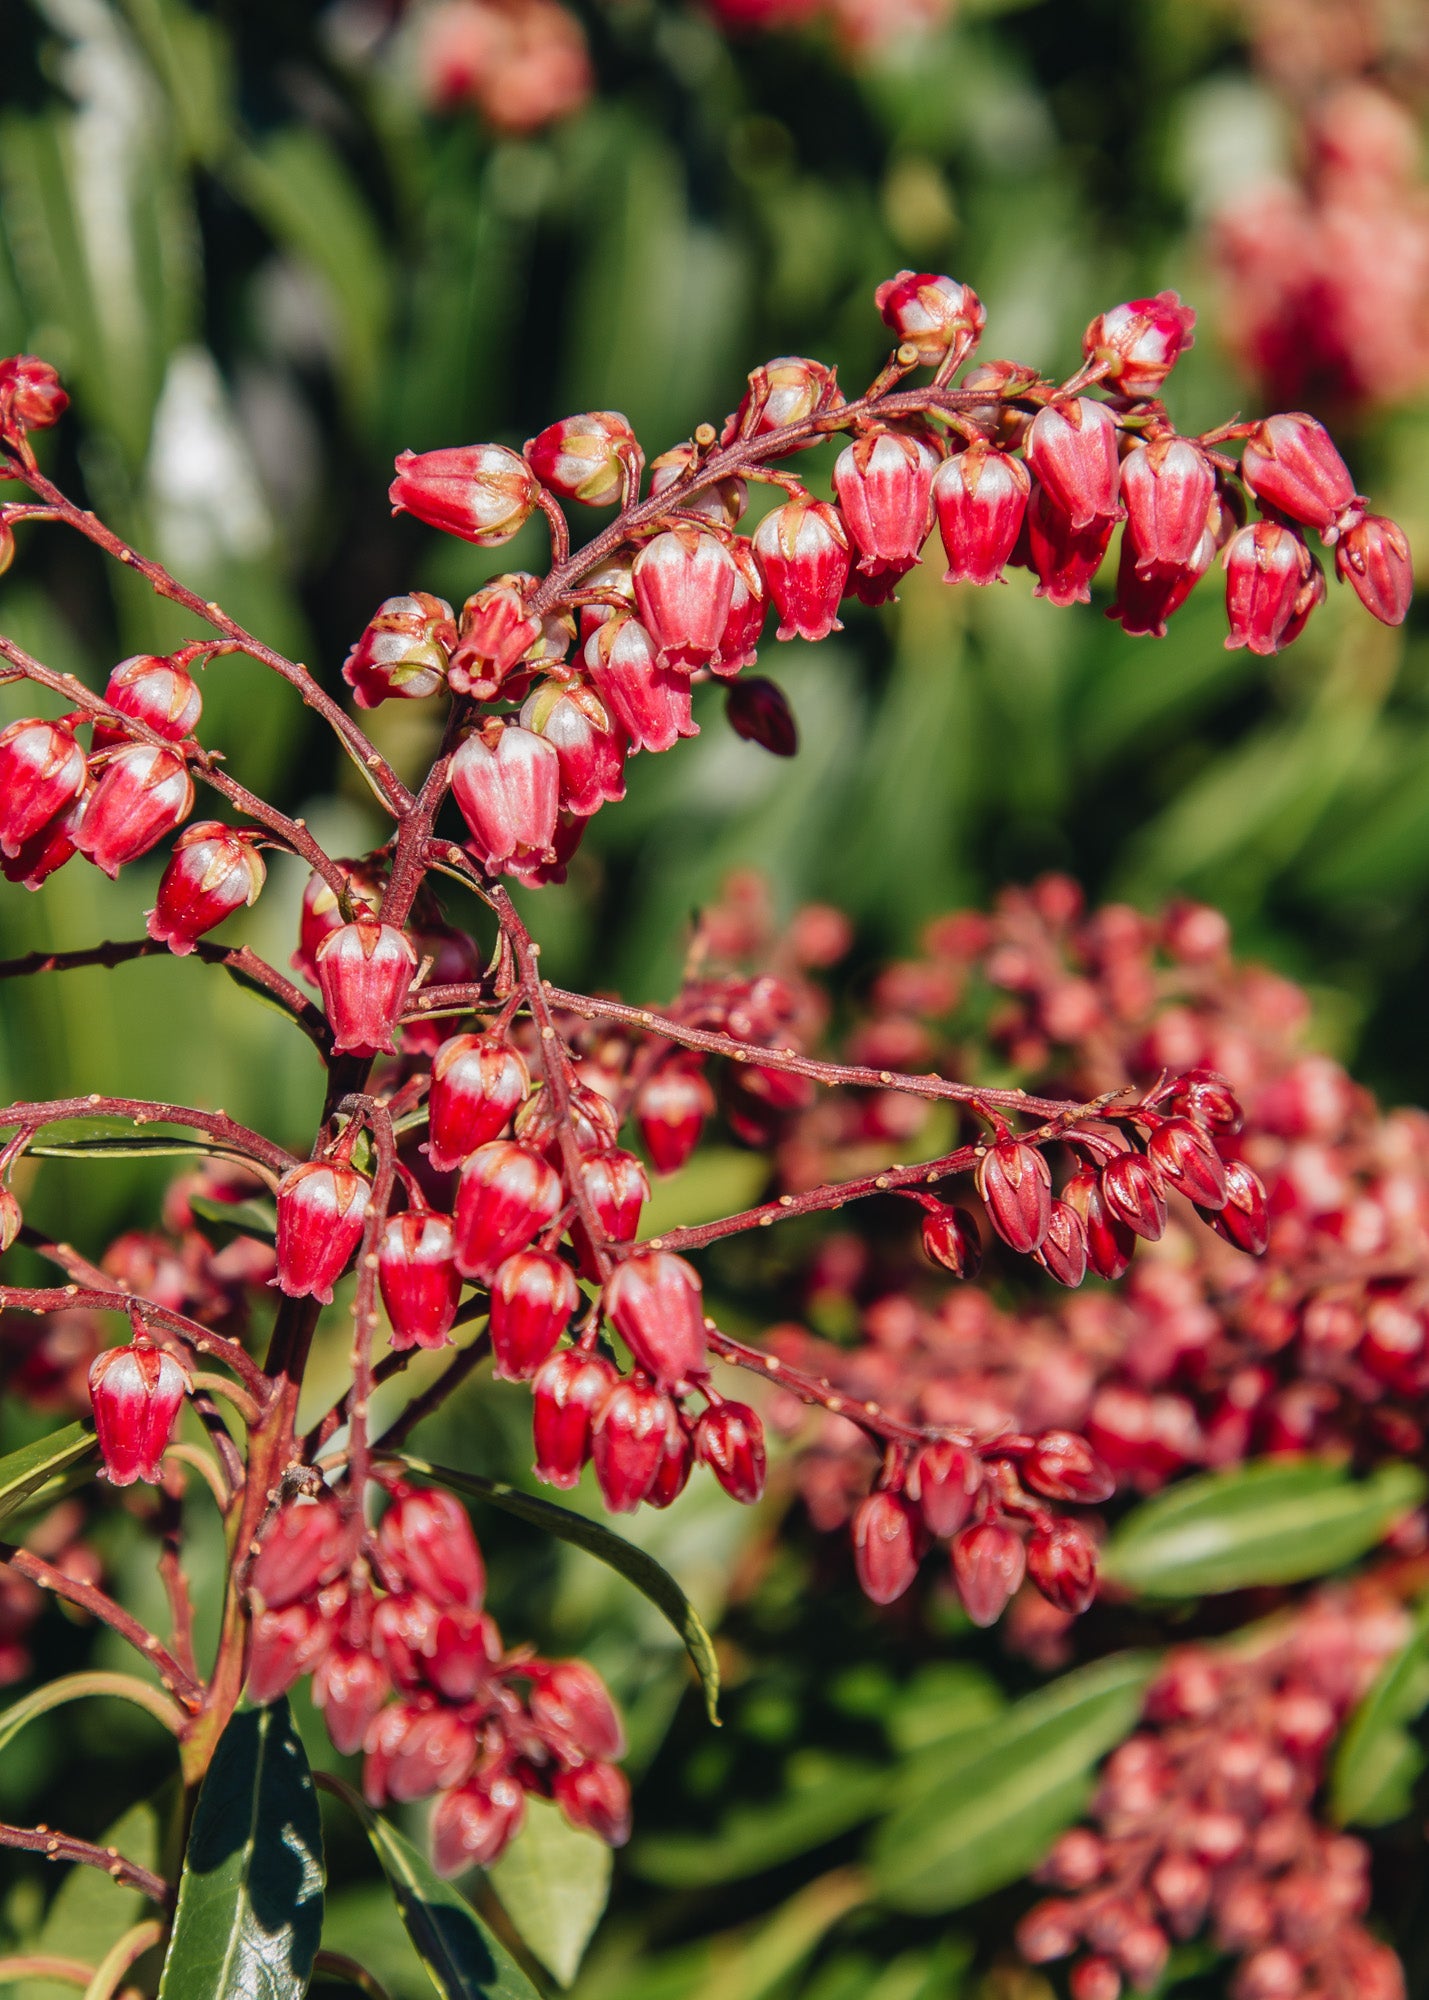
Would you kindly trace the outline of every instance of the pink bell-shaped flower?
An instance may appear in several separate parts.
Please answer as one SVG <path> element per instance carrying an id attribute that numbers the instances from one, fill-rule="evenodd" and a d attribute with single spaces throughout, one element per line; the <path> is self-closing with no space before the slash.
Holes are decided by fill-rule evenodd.
<path id="1" fill-rule="evenodd" d="M 24 718 L 0 730 L 0 851 L 12 858 L 79 798 L 85 787 L 87 774 L 85 755 L 66 725 Z"/>
<path id="2" fill-rule="evenodd" d="M 426 593 L 416 592 L 384 600 L 343 663 L 343 678 L 353 690 L 358 708 L 371 709 L 392 698 L 419 699 L 439 693 L 446 685 L 449 662 L 457 637 L 451 606 L 444 600 Z"/>
<path id="3" fill-rule="evenodd" d="M 616 613 L 592 632 L 583 651 L 583 662 L 598 695 L 635 750 L 666 752 L 681 738 L 699 733 L 692 717 L 689 675 L 658 663 L 654 640 L 636 618 Z"/>
<path id="4" fill-rule="evenodd" d="M 492 1036 L 465 1034 L 444 1040 L 433 1059 L 428 1101 L 429 1119 L 428 1155 L 434 1167 L 444 1172 L 460 1166 L 481 1146 L 501 1135 L 530 1091 L 530 1079 L 524 1059 L 510 1043 Z"/>
<path id="5" fill-rule="evenodd" d="M 414 1208 L 386 1220 L 379 1245 L 379 1285 L 392 1330 L 391 1345 L 395 1352 L 413 1348 L 440 1348 L 448 1344 L 460 1297 L 461 1279 L 454 1260 L 454 1227 L 450 1217 L 425 1208 Z"/>
<path id="6" fill-rule="evenodd" d="M 848 581 L 851 559 L 847 534 L 835 508 L 807 496 L 793 498 L 764 516 L 753 539 L 771 598 L 781 619 L 776 635 L 781 641 L 797 637 L 817 642 L 842 626 L 836 614 Z"/>
<path id="7" fill-rule="evenodd" d="M 1107 405 L 1088 398 L 1075 398 L 1061 404 L 1051 403 L 1038 412 L 1027 433 L 1026 454 L 1030 467 L 1055 504 L 1068 517 L 1074 530 L 1086 529 L 1096 519 L 1117 516 L 1119 486 L 1118 427 Z"/>
<path id="8" fill-rule="evenodd" d="M 553 846 L 560 801 L 560 761 L 555 748 L 547 739 L 513 723 L 497 723 L 467 737 L 454 754 L 451 768 L 452 790 L 477 847 L 490 867 L 501 864 L 523 849 L 539 854 Z"/>
<path id="9" fill-rule="evenodd" d="M 112 709 L 140 723 L 165 740 L 177 742 L 194 733 L 203 708 L 199 688 L 187 670 L 169 658 L 141 655 L 122 661 L 112 672 L 103 697 Z M 97 718 L 92 739 L 94 751 L 131 740 L 124 731 Z"/>
<path id="10" fill-rule="evenodd" d="M 642 1251 L 618 1264 L 605 1287 L 605 1311 L 638 1362 L 662 1388 L 702 1377 L 708 1372 L 702 1290 L 697 1271 L 685 1260 L 669 1252 Z"/>
<path id="11" fill-rule="evenodd" d="M 489 1324 L 496 1374 L 502 1380 L 530 1379 L 554 1351 L 580 1300 L 575 1274 L 563 1260 L 551 1252 L 529 1249 L 513 1253 L 497 1267 L 490 1285 Z"/>
<path id="12" fill-rule="evenodd" d="M 577 680 L 547 680 L 534 689 L 521 710 L 521 725 L 552 744 L 560 764 L 560 809 L 587 818 L 605 803 L 625 797 L 625 742 L 605 706 L 591 686 Z"/>
<path id="13" fill-rule="evenodd" d="M 218 822 L 199 822 L 187 827 L 175 842 L 174 851 L 159 884 L 155 908 L 147 914 L 146 925 L 149 935 L 179 955 L 191 953 L 197 940 L 238 910 L 255 902 L 265 882 L 265 866 L 253 843 L 262 837 L 257 829 L 232 829 Z"/>
<path id="14" fill-rule="evenodd" d="M 943 366 L 945 374 L 951 374 L 975 347 L 985 325 L 986 308 L 970 288 L 949 277 L 929 273 L 919 274 L 906 270 L 878 287 L 874 299 L 884 323 L 893 330 L 900 343 L 914 347 L 920 365 Z"/>
<path id="15" fill-rule="evenodd" d="M 530 468 L 516 453 L 492 443 L 414 453 L 406 450 L 395 461 L 396 476 L 389 490 L 393 513 L 407 512 L 429 525 L 480 546 L 493 547 L 510 540 L 524 524 L 537 503 L 538 483 Z"/>
<path id="16" fill-rule="evenodd" d="M 934 476 L 931 490 L 948 565 L 943 581 L 988 585 L 998 580 L 1015 548 L 1026 510 L 1031 481 L 1022 461 L 983 443 L 974 443 L 944 461 Z"/>
<path id="17" fill-rule="evenodd" d="M 325 1009 L 334 1034 L 334 1050 L 367 1056 L 395 1052 L 394 1030 L 417 969 L 417 952 L 402 930 L 362 913 L 355 920 L 327 934 L 316 951 L 315 964 Z"/>
<path id="18" fill-rule="evenodd" d="M 594 1416 L 620 1378 L 610 1362 L 597 1353 L 576 1347 L 555 1351 L 539 1369 L 533 1381 L 533 1433 L 536 1475 L 544 1482 L 565 1490 L 575 1486 L 591 1452 L 591 1429 Z"/>
<path id="19" fill-rule="evenodd" d="M 736 577 L 735 564 L 718 536 L 683 522 L 655 536 L 639 551 L 632 571 L 638 615 L 655 645 L 657 665 L 688 673 L 716 661 L 732 601 Z"/>
<path id="20" fill-rule="evenodd" d="M 455 1214 L 457 1267 L 466 1276 L 489 1282 L 507 1256 L 526 1247 L 552 1222 L 561 1208 L 562 1190 L 559 1174 L 538 1154 L 515 1142 L 497 1140 L 478 1148 L 464 1165 L 458 1185 Z"/>
<path id="21" fill-rule="evenodd" d="M 361 1238 L 371 1191 L 370 1182 L 343 1159 L 306 1161 L 291 1169 L 279 1182 L 277 1190 L 277 1287 L 291 1297 L 312 1296 L 323 1304 L 331 1303 L 333 1284 L 349 1264 Z"/>
<path id="22" fill-rule="evenodd" d="M 192 1380 L 185 1366 L 142 1334 L 129 1345 L 104 1351 L 95 1361 L 89 1373 L 89 1388 L 99 1446 L 107 1479 L 121 1487 L 141 1480 L 153 1484 L 160 1478 L 160 1463 L 167 1448 L 184 1398 L 192 1390 Z"/>
<path id="23" fill-rule="evenodd" d="M 892 566 L 904 571 L 918 559 L 929 528 L 934 462 L 913 437 L 896 432 L 867 432 L 845 448 L 834 465 L 833 480 L 846 532 L 859 552 L 859 570 L 872 575 Z"/>
<path id="24" fill-rule="evenodd" d="M 74 838 L 76 848 L 104 872 L 116 879 L 121 867 L 149 851 L 187 817 L 194 805 L 194 788 L 184 759 L 172 751 L 138 742 L 106 753 L 106 762 L 93 792 L 87 798 Z"/>

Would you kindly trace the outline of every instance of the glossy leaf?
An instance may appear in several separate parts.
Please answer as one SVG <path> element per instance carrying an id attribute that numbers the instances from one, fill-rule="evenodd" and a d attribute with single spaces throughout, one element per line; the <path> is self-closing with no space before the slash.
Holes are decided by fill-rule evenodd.
<path id="1" fill-rule="evenodd" d="M 640 1842 L 632 1852 L 631 1864 L 643 1878 L 667 1888 L 697 1888 L 744 1879 L 818 1848 L 876 1816 L 888 1799 L 889 1779 L 886 1769 L 850 1764 L 766 1804 L 737 1807 L 711 1836 L 664 1834 Z"/>
<path id="2" fill-rule="evenodd" d="M 511 1923 L 529 1949 L 563 1985 L 570 1985 L 608 1902 L 612 1870 L 611 1849 L 591 1834 L 571 1827 L 554 1805 L 531 1797 L 520 1833 L 487 1874 Z"/>
<path id="3" fill-rule="evenodd" d="M 94 1434 L 91 1427 L 76 1422 L 16 1450 L 0 1461 L 0 1524 L 52 1482 L 66 1480 L 96 1449 Z"/>
<path id="4" fill-rule="evenodd" d="M 1134 1728 L 1155 1663 L 1151 1655 L 1127 1652 L 1070 1673 L 1012 1706 L 978 1733 L 923 1751 L 909 1761 L 894 1783 L 894 1809 L 875 1835 L 870 1856 L 881 1899 L 898 1909 L 928 1913 L 960 1907 L 1022 1876 L 1039 1860 L 1058 1833 L 1078 1816 L 1093 1791 L 1095 1764 Z"/>
<path id="5" fill-rule="evenodd" d="M 413 1472 L 490 1503 L 597 1557 L 637 1587 L 659 1610 L 680 1636 L 700 1677 L 710 1721 L 718 1725 L 719 1667 L 710 1635 L 681 1587 L 655 1559 L 599 1523 L 507 1484 L 403 1455 L 399 1461 Z"/>
<path id="6" fill-rule="evenodd" d="M 1185 1480 L 1141 1505 L 1116 1529 L 1103 1554 L 1103 1574 L 1121 1587 L 1147 1597 L 1184 1598 L 1262 1585 L 1287 1583 L 1337 1570 L 1373 1548 L 1392 1524 L 1419 1503 L 1426 1489 L 1425 1475 L 1409 1465 L 1386 1465 L 1362 1481 L 1353 1480 L 1342 1465 L 1321 1461 L 1272 1460 Z"/>
<path id="7" fill-rule="evenodd" d="M 1425 1763 L 1425 1753 L 1407 1728 L 1429 1705 L 1429 1605 L 1421 1607 L 1407 1643 L 1384 1667 L 1350 1718 L 1337 1747 L 1330 1776 L 1330 1811 L 1337 1824 L 1382 1825 L 1404 1816 L 1412 1808 L 1414 1783 Z"/>
<path id="8" fill-rule="evenodd" d="M 228 1723 L 201 1788 L 190 1835 L 159 2000 L 299 2000 L 310 1979 L 322 1925 L 324 1871 L 321 1830 L 314 1784 L 286 1698 L 262 1708 L 241 1711 Z"/>

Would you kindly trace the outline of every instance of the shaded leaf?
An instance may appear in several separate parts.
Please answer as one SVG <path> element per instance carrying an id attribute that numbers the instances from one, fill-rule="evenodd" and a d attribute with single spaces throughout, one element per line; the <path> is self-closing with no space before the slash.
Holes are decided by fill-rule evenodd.
<path id="1" fill-rule="evenodd" d="M 1384 1667 L 1350 1718 L 1337 1748 L 1330 1774 L 1331 1815 L 1338 1824 L 1382 1825 L 1405 1815 L 1412 1807 L 1414 1783 L 1425 1763 L 1425 1753 L 1406 1727 L 1429 1707 L 1429 1605 L 1421 1607 L 1407 1643 Z"/>
<path id="2" fill-rule="evenodd" d="M 268 1242 L 276 1241 L 276 1212 L 273 1205 L 257 1200 L 227 1203 L 194 1194 L 188 1198 L 188 1207 L 198 1219 L 235 1233 Z"/>
<path id="3" fill-rule="evenodd" d="M 0 1524 L 5 1521 L 52 1481 L 63 1479 L 82 1464 L 96 1449 L 94 1433 L 89 1425 L 74 1423 L 20 1448 L 0 1461 Z"/>
<path id="4" fill-rule="evenodd" d="M 853 1765 L 767 1803 L 736 1807 L 712 1836 L 669 1833 L 639 1843 L 631 1854 L 632 1865 L 643 1878 L 667 1888 L 701 1887 L 743 1879 L 818 1848 L 877 1815 L 889 1796 L 887 1769 Z"/>
<path id="5" fill-rule="evenodd" d="M 38 1936 L 29 1942 L 31 1950 L 97 1964 L 114 1943 L 153 1909 L 141 1892 L 117 1883 L 101 1871 L 77 1862 L 69 1869 L 56 1892 Z M 138 1865 L 157 1871 L 160 1867 L 161 1807 L 152 1800 L 134 1805 L 100 1835 L 100 1845 L 111 1846 Z M 39 1978 L 12 1989 L 10 2000 L 76 2000 L 74 1987 Z"/>
<path id="6" fill-rule="evenodd" d="M 185 1718 L 178 1706 L 159 1689 L 128 1674 L 98 1670 L 69 1674 L 39 1686 L 0 1714 L 0 1752 L 35 1718 L 70 1701 L 86 1697 L 103 1695 L 123 1699 L 147 1711 L 175 1736 L 181 1731 Z"/>
<path id="7" fill-rule="evenodd" d="M 554 1805 L 534 1797 L 528 1799 L 524 1823 L 515 1840 L 487 1872 L 510 1922 L 530 1950 L 564 1986 L 571 1983 L 608 1902 L 613 1863 L 610 1847 L 591 1834 L 572 1827 Z"/>
<path id="8" fill-rule="evenodd" d="M 452 1886 L 439 1878 L 416 1848 L 379 1815 L 371 1812 L 344 1786 L 342 1794 L 360 1813 L 397 1901 L 404 1924 L 442 2000 L 541 2000 L 535 1988 L 480 1917 Z"/>

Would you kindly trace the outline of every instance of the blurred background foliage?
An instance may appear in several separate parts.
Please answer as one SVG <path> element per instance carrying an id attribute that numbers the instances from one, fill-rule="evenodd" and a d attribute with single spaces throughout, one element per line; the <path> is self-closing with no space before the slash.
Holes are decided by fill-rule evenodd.
<path id="1" fill-rule="evenodd" d="M 749 366 L 785 351 L 835 361 L 853 393 L 883 358 L 873 286 L 901 266 L 951 270 L 988 303 L 986 350 L 1069 373 L 1090 315 L 1114 301 L 1174 284 L 1203 314 L 1170 402 L 1188 431 L 1264 405 L 1275 386 L 1246 376 L 1244 310 L 1215 255 L 1214 217 L 1301 162 L 1302 119 L 1337 79 L 1391 72 L 1410 103 L 1425 76 L 1423 10 L 1385 0 L 962 0 L 958 7 L 845 0 L 841 20 L 737 34 L 691 0 L 574 0 L 590 57 L 551 123 L 433 67 L 434 7 L 367 0 L 17 0 L 7 14 L 0 98 L 0 352 L 35 351 L 60 366 L 75 402 L 46 462 L 120 530 L 337 687 L 344 652 L 383 595 L 417 586 L 460 600 L 497 567 L 541 567 L 537 528 L 494 559 L 387 515 L 393 453 L 491 437 L 511 444 L 581 407 L 624 409 L 653 455 L 734 406 Z M 790 766 L 733 737 L 706 689 L 698 741 L 631 767 L 628 802 L 598 817 L 566 885 L 530 900 L 553 975 L 656 999 L 672 988 L 694 910 L 736 865 L 764 869 L 782 909 L 824 897 L 855 915 L 863 962 L 907 948 L 928 915 L 1051 866 L 1148 906 L 1183 889 L 1227 908 L 1241 942 L 1312 985 L 1324 1041 L 1394 1099 L 1429 1088 L 1420 999 L 1429 973 L 1429 636 L 1375 627 L 1339 592 L 1282 659 L 1226 651 L 1214 577 L 1159 643 L 1127 638 L 1099 612 L 1061 614 L 1032 599 L 1025 575 L 991 592 L 943 590 L 931 558 L 891 611 L 854 611 L 838 639 L 765 651 L 798 714 L 803 747 Z M 869 1612 L 831 1552 L 696 1492 L 669 1515 L 634 1525 L 724 1626 L 727 1726 L 713 1737 L 696 1715 L 679 1658 L 603 1571 L 488 1518 L 496 1605 L 515 1636 L 588 1651 L 631 1706 L 640 1831 L 578 1990 L 583 2000 L 940 2000 L 972 1990 L 1016 2000 L 1046 1983 L 995 1965 L 1018 1901 L 995 1897 L 952 1933 L 945 1917 L 880 1917 L 855 1858 L 896 1760 L 986 1721 L 1025 1682 L 987 1640 Z M 215 973 L 189 962 L 8 983 L 0 991 L 0 1088 L 12 1097 L 96 1090 L 212 1102 L 306 1149 L 321 1091 L 306 1045 Z M 207 673 L 205 738 L 246 782 L 308 818 L 331 849 L 359 853 L 381 834 L 361 788 L 287 687 L 229 659 Z M 42 658 L 99 686 L 116 658 L 192 636 L 183 617 L 42 528 L 28 532 L 3 590 L 4 627 Z M 0 1807 L 96 1830 L 165 1772 L 161 1745 L 107 1711 L 36 1725 L 0 1759 Z M 1429 404 L 1398 371 L 1392 399 L 1326 392 L 1358 482 L 1423 545 L 1429 518 Z M 39 895 L 0 898 L 0 953 L 138 934 L 159 861 L 107 880 L 70 867 Z M 26 1208 L 96 1254 L 117 1229 L 153 1220 L 163 1167 L 42 1162 Z M 373 1967 L 399 1997 L 425 1988 L 347 1829 L 335 1823 L 329 1942 Z M 430 1456 L 521 1471 L 525 1397 L 484 1386 L 429 1427 Z M 50 1881 L 17 1864 L 0 1918 L 11 1939 L 80 1934 L 77 1907 L 43 1908 Z M 245 933 L 275 963 L 291 950 L 301 875 L 281 862 Z M 439 726 L 427 705 L 390 704 L 372 727 L 402 771 L 420 770 Z M 140 1605 L 158 1586 L 126 1515 L 102 1509 L 95 1538 Z M 588 1876 L 560 1972 L 605 1896 L 602 1866 L 585 1852 L 558 1865 Z M 106 1651 L 54 1618 L 38 1639 L 41 1670 Z M 125 1916 L 103 1880 L 63 1891 L 112 1937 Z M 1418 336 L 1429 322 L 1422 188 L 1403 198 L 1418 225 Z M 690 1195 L 731 1207 L 751 1191 L 732 1182 Z M 560 1871 L 535 1859 L 507 1905 Z M 341 1369 L 340 1316 L 314 1394 Z"/>

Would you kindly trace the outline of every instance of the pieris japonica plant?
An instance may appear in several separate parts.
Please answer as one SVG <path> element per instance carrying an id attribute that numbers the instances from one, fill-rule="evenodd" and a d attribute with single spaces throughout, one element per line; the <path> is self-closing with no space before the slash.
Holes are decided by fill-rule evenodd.
<path id="1" fill-rule="evenodd" d="M 1051 1397 L 998 1411 L 908 1394 L 843 1355 L 729 1334 L 707 1307 L 700 1254 L 719 1241 L 897 1195 L 916 1209 L 923 1266 L 971 1279 L 985 1253 L 1062 1288 L 1123 1275 L 1135 1246 L 1174 1229 L 1250 1271 L 1273 1224 L 1234 1088 L 1205 1038 L 1168 1036 L 1151 1063 L 1067 1064 L 1047 1089 L 986 1086 L 920 1027 L 915 996 L 832 1060 L 808 972 L 842 953 L 838 913 L 806 912 L 783 971 L 697 951 L 681 990 L 661 1007 L 556 988 L 509 890 L 561 880 L 592 816 L 623 798 L 627 760 L 693 736 L 695 684 L 722 684 L 733 729 L 780 756 L 796 749 L 794 718 L 758 655 L 837 630 L 846 601 L 888 602 L 938 530 L 950 585 L 996 586 L 1020 566 L 1054 608 L 1081 603 L 1123 523 L 1112 612 L 1129 633 L 1157 635 L 1214 565 L 1223 572 L 1230 645 L 1269 655 L 1295 641 L 1327 590 L 1313 534 L 1372 616 L 1398 624 L 1411 596 L 1407 545 L 1396 524 L 1369 512 L 1326 430 L 1296 412 L 1183 437 L 1161 396 L 1195 316 L 1170 292 L 1098 316 L 1069 379 L 975 356 L 986 315 L 973 291 L 948 277 L 902 272 L 876 294 L 896 345 L 871 386 L 851 401 L 820 362 L 785 356 L 755 370 L 737 410 L 652 461 L 619 412 L 565 417 L 517 450 L 487 443 L 400 454 L 392 506 L 481 550 L 500 548 L 539 510 L 550 526 L 550 568 L 481 578 L 460 610 L 421 590 L 379 604 L 341 668 L 352 707 L 83 510 L 42 472 L 31 443 L 67 406 L 54 370 L 31 356 L 0 362 L 0 565 L 21 533 L 57 525 L 85 538 L 193 617 L 194 636 L 171 653 L 124 660 L 97 691 L 0 636 L 3 677 L 48 698 L 0 733 L 0 869 L 36 892 L 60 868 L 91 863 L 113 876 L 167 839 L 171 851 L 140 937 L 0 965 L 9 977 L 174 953 L 221 967 L 277 1005 L 326 1071 L 325 1103 L 306 1158 L 212 1107 L 94 1095 L 0 1108 L 0 1234 L 53 1268 L 50 1285 L 0 1284 L 6 1315 L 110 1329 L 87 1374 L 92 1417 L 9 1480 L 13 1502 L 88 1464 L 111 1487 L 205 1479 L 221 1512 L 229 1557 L 217 1650 L 197 1657 L 182 1535 L 170 1507 L 152 1517 L 171 1629 L 153 1633 L 80 1563 L 6 1544 L 9 1570 L 110 1626 L 157 1677 L 129 1687 L 175 1734 L 194 1828 L 181 1885 L 49 1829 L 0 1828 L 0 1841 L 119 1872 L 156 1905 L 142 1948 L 166 1941 L 165 1993 L 193 1992 L 199 1878 L 225 1757 L 302 1756 L 282 1698 L 305 1676 L 337 1751 L 362 1755 L 362 1811 L 389 1862 L 396 1839 L 377 1809 L 430 1798 L 432 1862 L 446 1876 L 498 1859 L 535 1796 L 615 1846 L 631 1829 L 620 1715 L 591 1667 L 507 1643 L 484 1605 L 485 1565 L 459 1491 L 513 1504 L 508 1489 L 412 1458 L 409 1435 L 480 1367 L 529 1386 L 535 1476 L 568 1490 L 588 1466 L 610 1513 L 669 1507 L 694 1476 L 751 1505 L 766 1487 L 765 1414 L 829 1423 L 854 1573 L 875 1605 L 903 1596 L 936 1546 L 970 1621 L 992 1625 L 1027 1577 L 1057 1619 L 1075 1618 L 1097 1595 L 1097 1535 L 1086 1520 L 1143 1461 L 1102 1400 L 1067 1422 Z M 340 857 L 242 782 L 204 733 L 199 675 L 238 653 L 272 670 L 331 728 L 387 818 L 372 853 Z M 27 1150 L 70 1121 L 102 1119 L 185 1135 L 208 1159 L 171 1192 L 164 1235 L 119 1238 L 98 1263 L 25 1223 L 8 1178 Z M 679 1171 L 715 1119 L 770 1159 L 769 1198 L 739 1213 L 641 1234 L 651 1178 Z M 213 935 L 262 893 L 268 851 L 311 869 L 290 969 Z M 354 715 L 393 700 L 443 703 L 441 745 L 415 791 L 399 778 Z M 350 1376 L 330 1409 L 297 1422 L 315 1327 L 339 1290 L 351 1325 Z M 1062 993 L 1066 1043 L 1093 1038 L 1091 978 L 1054 970 L 1050 943 L 1012 990 Z M 296 1926 L 253 1950 L 274 1991 L 304 1991 L 316 1939 Z M 448 1358 L 379 1430 L 372 1396 L 430 1349 Z M 622 1563 L 620 1540 L 522 1495 L 517 1508 Z M 957 1143 L 888 1165 L 888 1141 L 917 1135 L 931 1106 Z M 799 477 L 799 454 L 838 441 L 828 494 Z M 927 997 L 971 936 L 948 932 L 919 993 Z M 567 508 L 614 511 L 573 550 Z M 469 932 L 442 905 L 452 884 L 484 912 Z M 739 532 L 752 484 L 776 489 L 752 534 Z M 239 1227 L 222 1250 L 204 1232 L 226 1204 Z M 1039 1958 L 1083 1920 L 1033 1930 Z M 229 816 L 194 818 L 200 786 Z"/>

